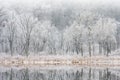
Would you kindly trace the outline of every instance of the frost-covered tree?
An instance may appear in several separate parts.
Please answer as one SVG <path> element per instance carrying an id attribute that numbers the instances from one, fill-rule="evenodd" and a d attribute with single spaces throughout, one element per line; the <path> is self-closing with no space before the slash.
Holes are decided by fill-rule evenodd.
<path id="1" fill-rule="evenodd" d="M 32 14 L 21 14 L 19 17 L 19 27 L 20 25 L 19 29 L 21 29 L 19 31 L 21 35 L 21 37 L 23 40 L 23 50 L 24 52 L 28 57 L 30 44 L 31 40 L 30 42 L 31 38 L 31 34 L 33 30 L 36 26 L 37 22 L 38 22 L 36 18 L 34 18 Z"/>
<path id="2" fill-rule="evenodd" d="M 80 52 L 83 57 L 83 46 L 84 38 L 85 34 L 84 36 L 85 31 L 86 31 L 84 27 L 86 27 L 84 25 L 76 23 L 75 21 L 70 27 L 65 30 L 64 35 L 64 48 L 66 51 L 67 52 L 69 51 L 76 52 L 78 55 Z"/>
<path id="3" fill-rule="evenodd" d="M 102 10 L 97 7 L 92 8 L 92 7 L 85 6 L 74 4 L 68 5 L 70 4 L 64 3 L 66 4 L 60 3 L 56 4 L 52 3 L 53 4 L 45 3 L 41 4 L 41 5 L 33 7 L 27 7 L 27 5 L 22 5 L 21 7 L 21 4 L 17 5 L 11 5 L 9 8 L 5 7 L 6 8 L 0 7 L 0 52 L 11 54 L 11 55 L 16 54 L 23 54 L 25 53 L 28 57 L 29 53 L 34 53 L 34 54 L 43 52 L 47 54 L 56 54 L 63 53 L 68 54 L 72 53 L 81 54 L 82 56 L 87 54 L 90 56 L 99 53 L 100 56 L 102 54 L 107 55 L 118 48 L 119 50 L 120 42 L 120 25 L 118 24 L 120 21 L 118 14 L 119 16 L 119 10 L 114 13 L 108 13 L 107 10 L 100 11 L 97 10 Z M 70 6 L 73 5 L 72 7 Z M 109 8 L 104 8 L 107 9 Z"/>
<path id="4" fill-rule="evenodd" d="M 50 22 L 51 21 L 46 21 L 42 23 L 39 23 L 37 27 L 35 29 L 34 27 L 34 32 L 32 33 L 33 39 L 33 41 L 34 49 L 38 51 L 36 52 L 40 51 L 38 52 L 44 51 L 48 51 L 48 53 L 56 53 L 56 52 L 58 48 L 59 44 L 58 40 L 59 42 L 59 36 L 58 38 L 59 34 L 59 33 L 57 29 L 57 28 L 54 27 Z"/>
<path id="5" fill-rule="evenodd" d="M 8 50 L 7 49 L 7 45 L 4 43 L 8 43 L 5 41 L 7 41 L 5 37 L 4 30 L 5 32 L 5 28 L 7 21 L 8 17 L 6 16 L 8 16 L 7 11 L 5 8 L 1 7 L 0 8 L 0 52 L 7 52 Z"/>
<path id="6" fill-rule="evenodd" d="M 96 21 L 98 18 L 99 17 L 97 13 L 91 12 L 90 10 L 86 10 L 84 11 L 83 11 L 79 14 L 81 15 L 77 15 L 79 16 L 76 21 L 77 22 L 80 24 L 84 24 L 86 29 L 87 29 L 86 36 L 87 36 L 86 41 L 87 39 L 88 46 L 89 56 L 93 55 L 92 54 L 92 48 L 94 53 L 94 48 L 93 43 L 94 45 L 93 32 L 93 27 L 94 29 L 93 25 L 97 22 Z M 92 47 L 93 45 L 93 49 Z"/>
<path id="7" fill-rule="evenodd" d="M 111 50 L 116 48 L 116 38 L 115 37 L 116 33 L 117 29 L 116 31 L 117 27 L 117 23 L 119 23 L 113 19 L 109 18 L 100 18 L 97 22 L 95 26 L 95 33 L 97 40 L 97 41 L 99 45 L 99 53 L 103 53 L 107 55 L 108 57 L 108 53 L 111 53 Z M 103 51 L 104 49 L 104 53 Z"/>
<path id="8" fill-rule="evenodd" d="M 6 27 L 6 36 L 9 44 L 7 45 L 9 45 L 10 53 L 12 56 L 14 52 L 14 48 L 16 44 L 15 43 L 16 38 L 17 39 L 16 35 L 17 37 L 16 27 L 17 29 L 17 24 L 16 20 L 17 22 L 17 17 L 15 13 L 14 12 L 10 12 L 9 15 L 8 22 L 7 20 Z"/>

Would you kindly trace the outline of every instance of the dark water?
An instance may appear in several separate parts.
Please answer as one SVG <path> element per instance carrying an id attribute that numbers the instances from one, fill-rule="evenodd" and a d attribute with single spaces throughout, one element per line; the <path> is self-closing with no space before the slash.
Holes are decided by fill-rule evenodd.
<path id="1" fill-rule="evenodd" d="M 53 68 L 55 67 L 47 68 L 37 68 L 39 67 L 35 68 L 36 67 L 32 68 L 9 68 L 1 67 L 0 70 L 0 80 L 120 80 L 120 70 L 118 69 L 113 69 L 105 68 L 100 69 L 96 68 L 98 69 L 90 68 L 78 68 L 72 67 L 74 68 L 65 67 L 61 68 L 59 67 Z"/>

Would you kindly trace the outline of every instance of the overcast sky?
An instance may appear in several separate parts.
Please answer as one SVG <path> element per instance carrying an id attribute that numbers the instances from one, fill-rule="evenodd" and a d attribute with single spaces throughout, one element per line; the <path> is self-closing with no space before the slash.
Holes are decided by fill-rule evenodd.
<path id="1" fill-rule="evenodd" d="M 48 3 L 52 2 L 56 3 L 57 1 L 57 3 L 62 2 L 70 2 L 79 3 L 77 2 L 81 3 L 85 4 L 83 3 L 87 4 L 85 3 L 89 4 L 87 3 L 92 4 L 90 3 L 95 4 L 108 4 L 115 5 L 119 5 L 120 1 L 120 0 L 0 0 L 0 3 L 7 6 L 13 4 L 24 4 L 28 5 L 33 6 L 39 3 L 50 2 Z"/>

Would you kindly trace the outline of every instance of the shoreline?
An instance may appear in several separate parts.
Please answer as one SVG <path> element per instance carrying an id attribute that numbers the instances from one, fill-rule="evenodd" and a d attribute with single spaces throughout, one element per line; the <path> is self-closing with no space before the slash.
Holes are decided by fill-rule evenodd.
<path id="1" fill-rule="evenodd" d="M 12 56 L 10 57 L 0 57 L 0 66 L 40 66 L 53 65 L 57 65 L 57 66 L 61 65 L 65 65 L 72 66 L 72 65 L 79 66 L 92 66 L 107 67 L 105 66 L 109 67 L 113 67 L 117 66 L 115 67 L 120 67 L 120 57 L 118 56 L 111 56 L 107 57 L 103 56 L 97 56 L 87 57 L 71 56 L 37 56 L 23 57 L 25 56 L 21 57 Z"/>

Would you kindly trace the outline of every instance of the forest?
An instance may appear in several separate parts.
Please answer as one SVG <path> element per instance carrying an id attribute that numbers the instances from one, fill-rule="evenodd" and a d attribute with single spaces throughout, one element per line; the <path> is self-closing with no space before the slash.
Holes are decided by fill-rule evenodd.
<path id="1" fill-rule="evenodd" d="M 39 3 L 38 5 L 30 7 L 26 5 L 22 4 L 13 4 L 9 6 L 1 5 L 0 6 L 0 53 L 4 55 L 12 55 L 10 56 L 19 55 L 27 56 L 32 55 L 65 55 L 75 55 L 84 56 L 103 55 L 107 56 L 111 55 L 114 51 L 119 50 L 120 46 L 120 6 L 107 4 L 109 5 L 91 5 L 75 3 L 70 3 L 60 2 L 52 3 L 46 2 L 48 3 Z"/>

